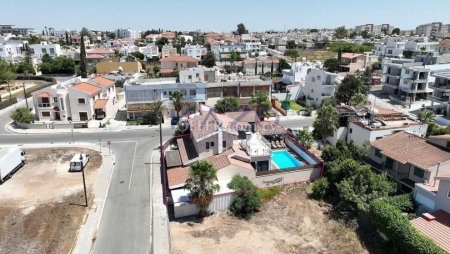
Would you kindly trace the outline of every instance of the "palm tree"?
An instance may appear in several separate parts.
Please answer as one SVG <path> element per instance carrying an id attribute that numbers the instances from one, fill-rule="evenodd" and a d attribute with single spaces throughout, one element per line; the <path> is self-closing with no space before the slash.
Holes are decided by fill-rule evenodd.
<path id="1" fill-rule="evenodd" d="M 213 198 L 214 193 L 220 190 L 220 186 L 214 182 L 218 181 L 217 180 L 217 170 L 209 161 L 205 160 L 200 160 L 202 161 L 197 161 L 192 164 L 189 169 L 189 177 L 186 181 L 184 188 L 190 191 L 194 200 L 196 204 L 199 209 L 199 213 L 202 217 L 207 215 L 207 209 Z"/>
<path id="2" fill-rule="evenodd" d="M 317 138 L 321 138 L 323 142 L 327 136 L 333 136 L 335 132 L 339 126 L 339 115 L 335 108 L 331 105 L 324 105 L 318 110 L 317 111 L 317 117 L 313 124 L 314 130 L 315 133 Z"/>
<path id="3" fill-rule="evenodd" d="M 267 92 L 263 91 L 256 91 L 256 93 L 251 96 L 250 107 L 256 111 L 260 119 L 260 120 L 264 120 L 264 117 L 271 108 L 272 106 L 267 94 Z"/>
<path id="4" fill-rule="evenodd" d="M 159 99 L 152 104 L 153 113 L 154 112 L 157 119 L 156 119 L 158 124 L 161 121 L 162 124 L 164 121 L 162 113 L 163 105 L 163 104 Z"/>
<path id="5" fill-rule="evenodd" d="M 184 94 L 180 91 L 174 91 L 170 97 L 170 99 L 172 102 L 176 112 L 177 112 L 177 119 L 181 118 L 180 117 L 180 112 L 183 108 L 185 103 L 185 99 Z"/>
<path id="6" fill-rule="evenodd" d="M 436 123 L 435 122 L 435 117 L 434 113 L 430 110 L 424 109 L 425 110 L 421 110 L 418 114 L 418 117 L 419 121 L 423 124 L 428 124 L 428 125 Z"/>
<path id="7" fill-rule="evenodd" d="M 314 141 L 314 140 L 313 136 L 311 132 L 307 130 L 301 130 L 297 133 L 296 138 L 296 139 L 302 143 L 307 149 L 311 148 L 312 144 Z"/>

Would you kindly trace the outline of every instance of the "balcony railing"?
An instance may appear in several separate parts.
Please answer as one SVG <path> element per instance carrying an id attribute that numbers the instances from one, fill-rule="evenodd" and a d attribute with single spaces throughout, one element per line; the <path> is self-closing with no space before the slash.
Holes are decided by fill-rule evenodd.
<path id="1" fill-rule="evenodd" d="M 435 102 L 446 103 L 450 102 L 449 101 L 449 97 L 445 97 L 433 96 L 428 96 L 427 99 Z"/>
<path id="2" fill-rule="evenodd" d="M 445 85 L 439 84 L 433 83 L 435 84 L 430 85 L 430 88 L 439 90 L 444 91 L 450 91 L 450 85 Z"/>
<path id="3" fill-rule="evenodd" d="M 47 108 L 51 107 L 51 104 L 49 103 L 38 103 L 38 107 L 41 108 Z"/>

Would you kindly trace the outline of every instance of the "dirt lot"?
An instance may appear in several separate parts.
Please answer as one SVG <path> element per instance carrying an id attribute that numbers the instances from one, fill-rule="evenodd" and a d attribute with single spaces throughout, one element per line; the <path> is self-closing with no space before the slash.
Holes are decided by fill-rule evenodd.
<path id="1" fill-rule="evenodd" d="M 85 170 L 88 189 L 89 200 L 93 199 L 90 192 L 102 160 L 101 155 L 97 152 L 87 149 L 57 148 L 59 149 L 38 149 L 26 150 L 26 164 L 0 187 L 0 253 L 68 253 L 74 241 L 76 233 L 87 210 L 84 206 L 84 197 L 81 173 L 68 173 L 68 167 L 69 161 L 75 153 L 84 152 L 90 156 L 90 160 Z"/>
<path id="2" fill-rule="evenodd" d="M 170 229 L 173 254 L 200 253 L 237 253 L 241 254 L 290 253 L 368 253 L 358 238 L 355 232 L 347 227 L 343 223 L 331 220 L 327 214 L 329 208 L 321 207 L 317 201 L 308 198 L 306 185 L 300 185 L 288 189 L 264 205 L 261 211 L 253 216 L 250 221 L 240 220 L 228 215 L 224 212 L 208 217 L 202 222 L 170 222 Z"/>

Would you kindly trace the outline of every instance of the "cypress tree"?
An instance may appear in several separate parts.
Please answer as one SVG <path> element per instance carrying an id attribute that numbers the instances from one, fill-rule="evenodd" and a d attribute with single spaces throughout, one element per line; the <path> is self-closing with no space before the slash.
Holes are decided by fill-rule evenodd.
<path id="1" fill-rule="evenodd" d="M 87 78 L 86 61 L 86 56 L 84 40 L 84 35 L 81 35 L 80 48 L 80 74 L 82 78 Z"/>

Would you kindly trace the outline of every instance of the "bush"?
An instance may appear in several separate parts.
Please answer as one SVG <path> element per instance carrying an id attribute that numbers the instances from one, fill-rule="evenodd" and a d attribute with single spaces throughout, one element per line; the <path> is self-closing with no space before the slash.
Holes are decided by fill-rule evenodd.
<path id="1" fill-rule="evenodd" d="M 258 211 L 261 205 L 261 201 L 260 197 L 257 192 L 257 188 L 253 184 L 246 176 L 235 175 L 232 179 L 230 183 L 228 183 L 228 188 L 232 189 L 236 191 L 236 195 L 234 198 L 230 207 L 230 211 L 236 216 L 245 219 L 250 219 L 253 214 Z"/>
<path id="2" fill-rule="evenodd" d="M 316 198 L 323 199 L 327 198 L 329 191 L 330 185 L 328 179 L 325 177 L 313 182 L 311 186 L 313 193 L 313 194 Z"/>
<path id="3" fill-rule="evenodd" d="M 24 107 L 17 109 L 11 113 L 11 117 L 14 121 L 22 123 L 30 123 L 34 120 L 34 116 L 28 108 Z"/>
<path id="4" fill-rule="evenodd" d="M 280 193 L 281 193 L 282 189 L 279 187 L 272 187 L 274 188 L 259 189 L 257 192 L 262 201 L 266 202 L 272 199 L 272 198 Z"/>
<path id="5" fill-rule="evenodd" d="M 370 206 L 369 213 L 375 226 L 387 236 L 394 244 L 398 252 L 403 253 L 439 254 L 444 254 L 445 252 L 441 249 L 430 239 L 426 237 L 416 230 L 410 223 L 407 216 L 402 214 L 400 210 L 386 202 L 384 199 L 380 199 L 373 202 Z"/>
<path id="6" fill-rule="evenodd" d="M 387 203 L 402 211 L 403 212 L 412 212 L 414 207 L 413 204 L 411 197 L 411 194 L 405 194 L 401 195 L 398 195 L 386 198 L 383 200 Z"/>

